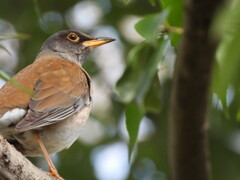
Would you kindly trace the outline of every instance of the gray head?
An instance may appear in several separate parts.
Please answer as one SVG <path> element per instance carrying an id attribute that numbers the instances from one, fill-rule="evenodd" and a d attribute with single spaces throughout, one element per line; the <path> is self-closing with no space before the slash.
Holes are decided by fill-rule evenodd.
<path id="1" fill-rule="evenodd" d="M 48 55 L 54 56 L 61 57 L 70 61 L 72 61 L 78 63 L 82 65 L 85 59 L 88 55 L 94 48 L 112 41 L 115 39 L 103 37 L 99 38 L 95 38 L 78 31 L 72 30 L 64 30 L 56 33 L 49 37 L 44 43 L 38 55 L 38 58 L 47 54 Z"/>

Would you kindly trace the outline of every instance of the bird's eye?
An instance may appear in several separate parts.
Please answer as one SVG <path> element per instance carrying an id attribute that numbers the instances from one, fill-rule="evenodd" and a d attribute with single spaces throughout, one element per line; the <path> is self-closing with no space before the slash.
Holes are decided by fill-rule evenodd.
<path id="1" fill-rule="evenodd" d="M 73 42 L 78 42 L 80 38 L 79 39 L 79 35 L 78 37 L 75 33 L 70 33 L 69 35 L 68 33 L 67 39 Z"/>

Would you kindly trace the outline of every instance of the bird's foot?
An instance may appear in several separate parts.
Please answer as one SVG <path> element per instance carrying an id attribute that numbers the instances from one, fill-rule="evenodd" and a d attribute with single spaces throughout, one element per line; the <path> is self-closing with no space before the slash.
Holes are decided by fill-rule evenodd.
<path id="1" fill-rule="evenodd" d="M 58 173 L 58 172 L 54 170 L 50 170 L 49 173 L 52 177 L 53 176 L 58 180 L 64 180 Z"/>

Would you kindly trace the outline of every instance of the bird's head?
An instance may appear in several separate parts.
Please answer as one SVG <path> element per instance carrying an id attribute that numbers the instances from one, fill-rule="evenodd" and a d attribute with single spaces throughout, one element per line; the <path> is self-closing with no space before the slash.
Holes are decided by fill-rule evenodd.
<path id="1" fill-rule="evenodd" d="M 70 61 L 72 61 L 78 63 L 82 65 L 85 59 L 94 48 L 113 41 L 116 39 L 104 37 L 96 38 L 95 38 L 85 34 L 79 31 L 71 30 L 64 30 L 56 33 L 49 37 L 43 44 L 38 56 L 39 57 L 47 55 L 56 56 L 54 55 L 59 56 Z"/>

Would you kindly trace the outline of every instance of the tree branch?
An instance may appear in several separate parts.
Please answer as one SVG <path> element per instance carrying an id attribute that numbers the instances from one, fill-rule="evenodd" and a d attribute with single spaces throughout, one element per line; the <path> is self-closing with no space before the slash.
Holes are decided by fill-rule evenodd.
<path id="1" fill-rule="evenodd" d="M 46 172 L 36 167 L 24 156 L 19 152 L 11 145 L 1 136 L 0 137 L 0 180 L 54 180 L 55 178 L 50 175 Z"/>
<path id="2" fill-rule="evenodd" d="M 173 180 L 205 180 L 209 179 L 208 147 L 208 126 L 207 119 L 210 89 L 210 85 L 215 52 L 217 43 L 212 39 L 210 37 L 210 28 L 216 10 L 223 1 L 224 0 L 185 0 L 185 16 L 184 33 L 176 62 L 174 78 L 172 88 L 170 111 L 170 122 L 169 126 L 170 138 L 170 161 Z"/>

